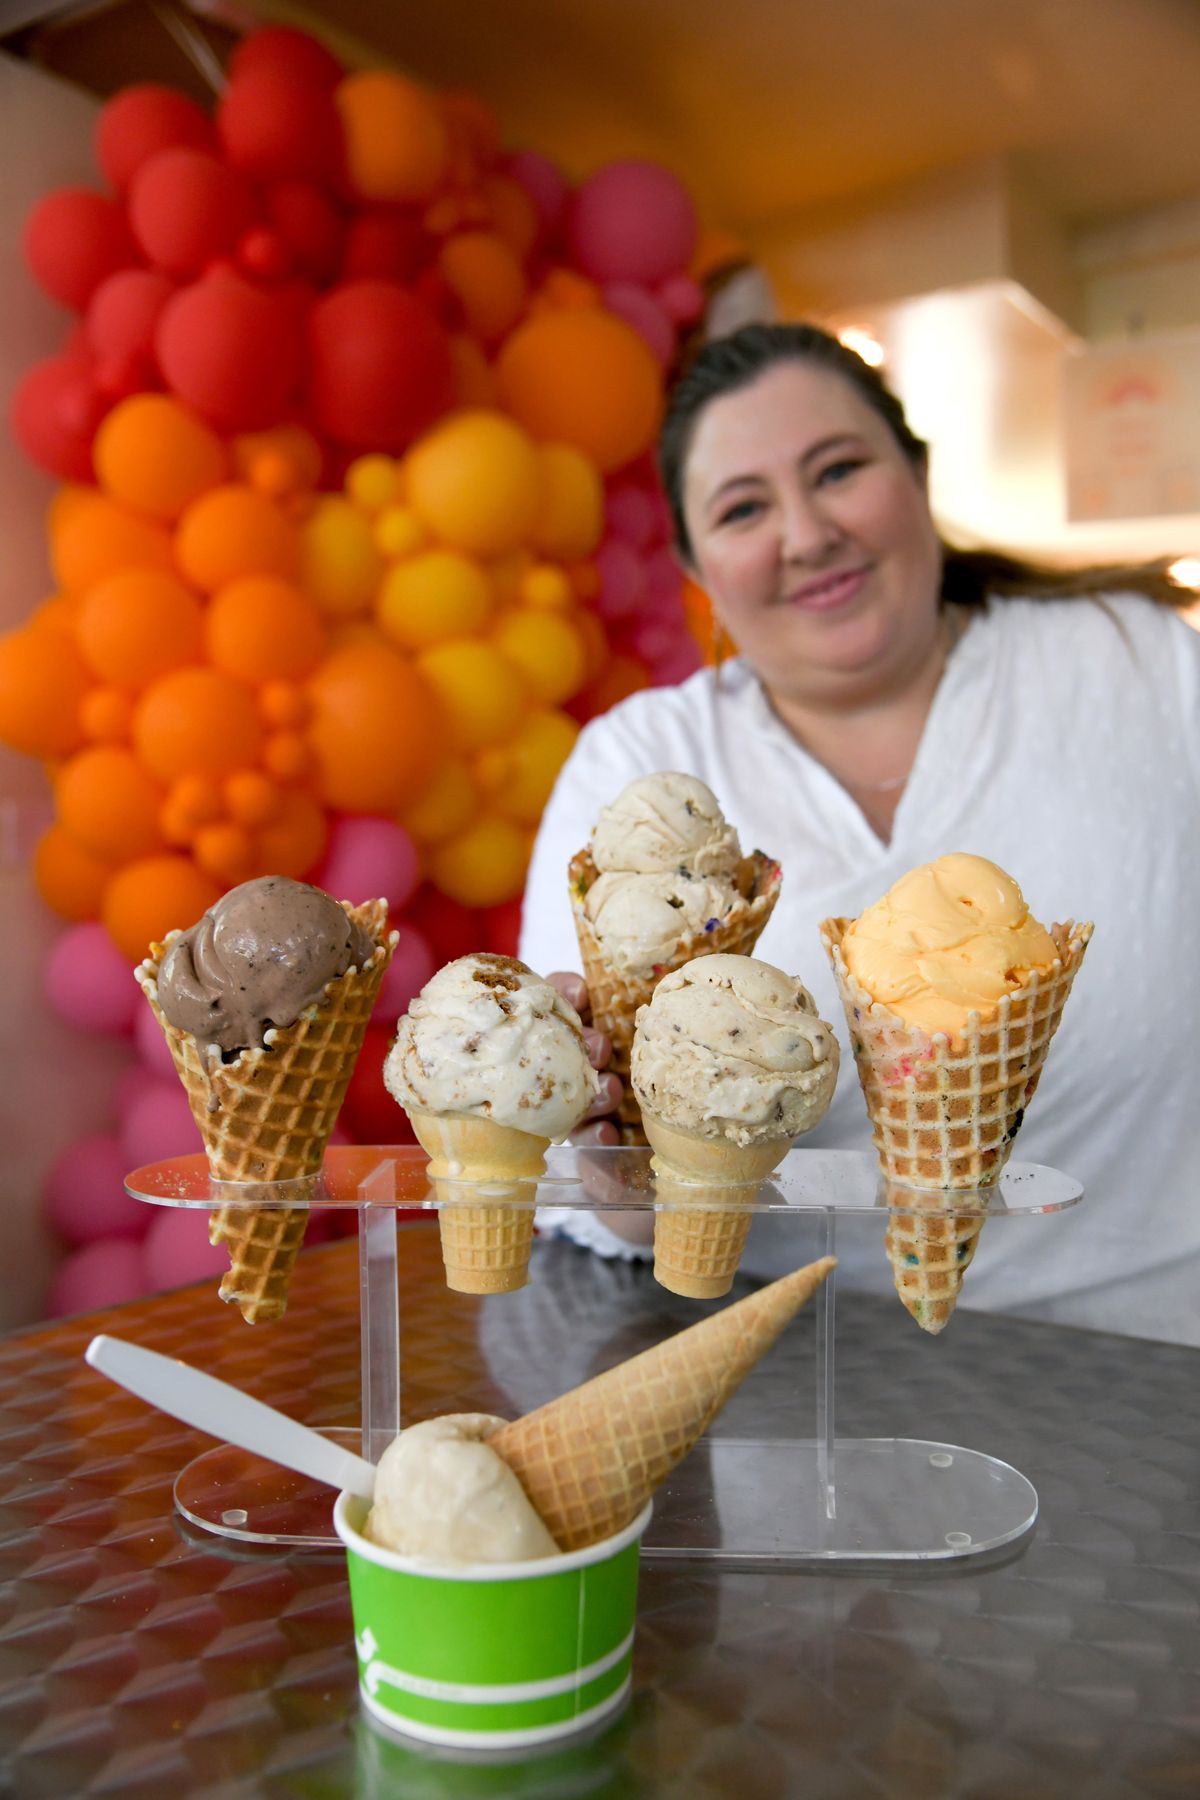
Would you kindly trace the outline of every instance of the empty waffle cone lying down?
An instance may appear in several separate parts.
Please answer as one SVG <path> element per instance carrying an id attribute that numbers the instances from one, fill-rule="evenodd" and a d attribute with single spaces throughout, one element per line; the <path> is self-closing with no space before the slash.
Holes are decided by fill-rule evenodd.
<path id="1" fill-rule="evenodd" d="M 534 1230 L 533 1200 L 550 1140 L 468 1115 L 434 1115 L 409 1106 L 408 1115 L 420 1143 L 430 1158 L 428 1172 L 440 1200 L 439 1225 L 447 1285 L 454 1291 L 477 1294 L 513 1292 L 526 1284 Z M 465 1181 L 486 1184 L 497 1204 L 476 1203 L 462 1185 Z M 502 1202 L 525 1198 L 530 1204 L 518 1208 Z"/>
<path id="2" fill-rule="evenodd" d="M 635 1519 L 657 1488 L 699 1439 L 721 1408 L 835 1266 L 834 1258 L 824 1258 L 795 1272 L 608 1371 L 551 1403 L 493 1433 L 487 1442 L 516 1473 L 526 1493 L 560 1549 L 580 1549 L 618 1532 Z"/>
<path id="3" fill-rule="evenodd" d="M 323 996 L 290 1026 L 270 1029 L 263 1046 L 244 1049 L 227 1063 L 216 1050 L 206 1057 L 194 1036 L 165 1021 L 158 1003 L 157 978 L 162 959 L 177 933 L 152 949 L 135 973 L 162 1029 L 203 1139 L 211 1174 L 220 1181 L 245 1185 L 242 1204 L 217 1208 L 210 1217 L 210 1240 L 227 1245 L 232 1266 L 220 1284 L 221 1298 L 236 1305 L 249 1323 L 279 1318 L 285 1312 L 289 1279 L 307 1225 L 308 1207 L 253 1207 L 254 1189 L 261 1184 L 311 1180 L 319 1171 L 395 941 L 387 929 L 387 902 L 377 900 L 345 910 L 374 940 L 375 950 L 363 969 L 352 967 L 328 983 Z"/>
<path id="4" fill-rule="evenodd" d="M 1091 923 L 1053 924 L 1050 934 L 1060 955 L 1048 970 L 1034 971 L 1024 986 L 1002 997 L 990 1017 L 970 1015 L 962 1034 L 926 1033 L 877 1004 L 849 972 L 841 947 L 850 920 L 837 918 L 824 921 L 820 931 L 839 986 L 880 1165 L 885 1177 L 907 1189 L 969 1190 L 994 1184 L 1001 1175 L 1041 1075 L 1049 1048 L 1093 931 Z M 926 1206 L 915 1196 L 913 1211 L 891 1215 L 885 1242 L 901 1299 L 925 1330 L 940 1331 L 951 1314 L 984 1223 L 981 1214 L 954 1214 L 946 1200 L 930 1197 Z"/>
<path id="5" fill-rule="evenodd" d="M 740 860 L 734 880 L 741 899 L 724 919 L 714 922 L 712 930 L 681 937 L 673 953 L 648 975 L 633 975 L 614 968 L 594 930 L 583 899 L 599 875 L 588 848 L 576 853 L 569 866 L 569 889 L 594 1028 L 609 1036 L 613 1049 L 608 1069 L 620 1077 L 624 1091 L 617 1115 L 623 1141 L 634 1145 L 646 1142 L 639 1104 L 630 1084 L 630 1064 L 637 1010 L 649 1000 L 662 976 L 701 955 L 720 953 L 750 955 L 770 918 L 779 895 L 782 877 L 779 864 L 759 850 Z"/>

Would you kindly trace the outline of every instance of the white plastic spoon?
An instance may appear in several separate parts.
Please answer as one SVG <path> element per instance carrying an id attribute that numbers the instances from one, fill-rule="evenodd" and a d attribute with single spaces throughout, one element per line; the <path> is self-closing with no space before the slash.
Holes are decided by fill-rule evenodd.
<path id="1" fill-rule="evenodd" d="M 112 1336 L 97 1335 L 85 1353 L 87 1363 L 114 1381 L 166 1413 L 211 1435 L 368 1501 L 373 1499 L 376 1470 L 372 1464 L 230 1384 L 186 1364 Z"/>

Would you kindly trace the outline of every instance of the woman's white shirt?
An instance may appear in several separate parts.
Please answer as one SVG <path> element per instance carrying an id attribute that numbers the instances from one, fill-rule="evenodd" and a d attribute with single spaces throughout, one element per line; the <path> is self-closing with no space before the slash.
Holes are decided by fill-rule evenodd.
<path id="1" fill-rule="evenodd" d="M 1086 1200 L 1066 1215 L 994 1221 L 983 1234 L 959 1304 L 1200 1345 L 1200 1121 L 1190 1035 L 1200 1021 L 1200 637 L 1171 612 L 1134 596 L 1112 596 L 1098 602 L 1000 599 L 981 609 L 949 657 L 886 845 L 847 792 L 785 729 L 749 667 L 737 661 L 671 688 L 641 692 L 584 728 L 542 818 L 526 888 L 520 956 L 541 972 L 579 967 L 565 875 L 570 856 L 586 842 L 598 811 L 638 774 L 677 768 L 709 784 L 747 849 L 765 849 L 783 864 L 783 893 L 755 953 L 802 978 L 842 1040 L 843 1070 L 829 1116 L 805 1144 L 865 1148 L 870 1137 L 839 1000 L 817 933 L 823 917 L 858 914 L 909 869 L 952 850 L 987 855 L 1019 880 L 1034 915 L 1043 921 L 1090 917 L 1096 930 L 1015 1155 L 1064 1169 L 1085 1183 Z M 839 1251 L 849 1281 L 885 1292 L 890 1285 L 878 1219 L 846 1222 Z M 742 1265 L 770 1276 L 801 1262 L 793 1223 L 758 1217 Z M 568 1214 L 568 1225 L 601 1250 L 618 1247 L 600 1220 Z"/>

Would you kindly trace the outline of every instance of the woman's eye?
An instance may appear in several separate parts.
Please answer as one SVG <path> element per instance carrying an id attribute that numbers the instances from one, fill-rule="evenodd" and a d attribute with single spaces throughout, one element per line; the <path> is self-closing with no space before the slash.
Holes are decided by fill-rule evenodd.
<path id="1" fill-rule="evenodd" d="M 863 466 L 863 458 L 842 458 L 825 466 L 817 476 L 817 486 L 829 483 L 835 484 L 845 479 Z"/>
<path id="2" fill-rule="evenodd" d="M 741 522 L 753 516 L 760 508 L 761 503 L 757 500 L 747 498 L 731 504 L 719 517 L 718 523 L 722 525 Z"/>

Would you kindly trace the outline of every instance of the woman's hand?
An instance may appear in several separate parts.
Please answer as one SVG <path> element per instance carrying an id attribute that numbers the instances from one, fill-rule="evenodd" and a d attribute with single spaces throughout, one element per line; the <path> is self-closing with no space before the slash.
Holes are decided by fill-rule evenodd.
<path id="1" fill-rule="evenodd" d="M 590 1029 L 590 1003 L 587 986 L 582 976 L 572 972 L 558 971 L 546 977 L 550 983 L 579 1015 L 584 1024 L 584 1037 L 590 1063 L 600 1074 L 600 1091 L 580 1126 L 571 1135 L 571 1142 L 577 1144 L 615 1145 L 621 1140 L 612 1119 L 623 1095 L 620 1077 L 605 1071 L 611 1057 L 611 1043 L 606 1034 Z"/>

